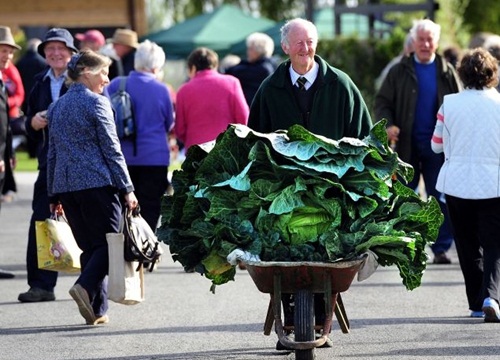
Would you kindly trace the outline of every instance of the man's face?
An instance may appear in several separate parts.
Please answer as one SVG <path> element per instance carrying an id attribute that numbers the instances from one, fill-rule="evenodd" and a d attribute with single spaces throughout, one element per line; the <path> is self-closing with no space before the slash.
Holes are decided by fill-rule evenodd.
<path id="1" fill-rule="evenodd" d="M 14 52 L 16 50 L 12 47 L 8 45 L 1 44 L 0 47 L 0 70 L 6 69 L 9 65 L 13 58 Z"/>
<path id="2" fill-rule="evenodd" d="M 432 33 L 432 32 L 425 30 L 418 30 L 417 33 L 416 39 L 414 39 L 414 45 L 415 51 L 417 58 L 420 62 L 425 63 L 429 62 L 432 58 L 433 54 L 437 51 L 437 42 Z"/>
<path id="3" fill-rule="evenodd" d="M 48 41 L 44 47 L 44 52 L 47 64 L 57 73 L 61 73 L 65 71 L 67 65 L 70 60 L 72 55 L 72 51 L 62 42 L 58 41 Z"/>
<path id="4" fill-rule="evenodd" d="M 306 73 L 311 70 L 314 64 L 314 56 L 316 52 L 317 42 L 317 36 L 312 30 L 299 24 L 290 29 L 288 36 L 288 44 L 282 44 L 283 51 L 288 55 L 291 61 L 291 64 L 294 70 L 301 75 Z"/>
<path id="5" fill-rule="evenodd" d="M 118 57 L 122 58 L 126 55 L 133 50 L 133 48 L 129 46 L 126 45 L 113 43 L 113 47 L 115 52 Z"/>

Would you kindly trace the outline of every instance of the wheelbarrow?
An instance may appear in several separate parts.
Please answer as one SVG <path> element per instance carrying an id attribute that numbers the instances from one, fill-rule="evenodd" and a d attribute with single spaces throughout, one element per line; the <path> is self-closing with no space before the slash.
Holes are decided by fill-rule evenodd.
<path id="1" fill-rule="evenodd" d="M 264 335 L 270 335 L 273 323 L 280 342 L 286 347 L 295 350 L 295 360 L 314 360 L 314 348 L 322 346 L 326 342 L 332 326 L 333 312 L 335 314 L 343 333 L 348 333 L 350 326 L 340 294 L 348 289 L 366 257 L 362 256 L 356 260 L 335 262 L 331 263 L 312 262 L 245 262 L 248 271 L 259 291 L 269 293 L 271 297 L 264 326 Z M 281 315 L 281 294 L 294 294 L 294 326 L 284 326 Z M 314 315 L 314 294 L 324 294 L 326 317 L 323 325 L 315 326 Z M 294 332 L 294 340 L 289 339 L 286 332 Z M 315 340 L 315 332 L 321 330 L 321 336 Z"/>

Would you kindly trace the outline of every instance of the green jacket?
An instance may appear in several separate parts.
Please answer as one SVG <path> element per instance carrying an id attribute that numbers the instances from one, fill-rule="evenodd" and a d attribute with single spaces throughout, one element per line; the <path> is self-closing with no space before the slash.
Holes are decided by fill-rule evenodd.
<path id="1" fill-rule="evenodd" d="M 388 126 L 395 125 L 400 128 L 399 140 L 396 146 L 396 150 L 400 158 L 404 161 L 409 162 L 411 158 L 412 138 L 412 131 L 416 107 L 418 87 L 417 79 L 413 62 L 413 54 L 409 57 L 405 57 L 398 63 L 391 68 L 387 76 L 375 98 L 375 103 L 374 116 L 377 121 L 385 117 L 388 121 Z M 437 108 L 433 110 L 436 114 L 443 101 L 444 96 L 451 93 L 456 93 L 462 88 L 456 72 L 454 68 L 444 61 L 442 57 L 436 54 L 436 59 L 438 68 L 437 75 L 438 97 L 438 103 Z"/>
<path id="2" fill-rule="evenodd" d="M 362 138 L 368 134 L 372 125 L 369 112 L 359 90 L 347 74 L 329 65 L 320 56 L 315 56 L 315 60 L 319 65 L 319 71 L 316 81 L 320 81 L 319 87 L 314 96 L 312 108 L 307 129 L 313 133 L 337 140 L 343 137 L 349 137 Z M 267 133 L 282 129 L 287 130 L 292 124 L 299 124 L 306 127 L 303 123 L 299 107 L 294 97 L 291 80 L 289 75 L 290 59 L 279 65 L 275 72 L 265 79 L 259 88 L 253 100 L 250 110 L 248 126 L 259 132 Z"/>

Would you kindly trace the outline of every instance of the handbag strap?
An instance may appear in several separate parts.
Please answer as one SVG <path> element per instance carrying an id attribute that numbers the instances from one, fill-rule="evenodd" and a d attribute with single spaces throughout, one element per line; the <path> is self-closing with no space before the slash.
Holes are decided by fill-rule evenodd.
<path id="1" fill-rule="evenodd" d="M 131 217 L 134 216 L 138 216 L 140 213 L 140 208 L 139 204 L 134 210 L 130 211 L 126 205 L 122 206 L 122 215 L 119 222 L 118 233 L 123 233 L 126 228 L 130 226 Z"/>

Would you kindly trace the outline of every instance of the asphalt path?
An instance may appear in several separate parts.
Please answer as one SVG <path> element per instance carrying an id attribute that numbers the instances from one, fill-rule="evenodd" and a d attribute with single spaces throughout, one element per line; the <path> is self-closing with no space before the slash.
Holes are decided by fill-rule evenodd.
<path id="1" fill-rule="evenodd" d="M 185 273 L 179 264 L 173 262 L 168 251 L 155 272 L 146 274 L 146 301 L 133 307 L 110 302 L 110 324 L 95 326 L 86 326 L 68 292 L 76 279 L 75 275 L 60 275 L 56 289 L 56 301 L 40 303 L 24 304 L 17 301 L 18 294 L 27 290 L 25 263 L 25 251 L 33 186 L 36 173 L 16 173 L 19 190 L 16 201 L 2 204 L 0 215 L 0 267 L 16 274 L 14 279 L 0 281 L 0 360 L 59 360 L 78 359 L 173 360 L 214 359 L 275 360 L 294 359 L 294 352 L 275 351 L 276 335 L 264 336 L 263 326 L 270 295 L 260 293 L 246 271 L 238 270 L 235 281 L 218 287 L 214 295 L 209 291 L 210 281 L 195 273 Z M 453 265 L 429 265 L 423 278 L 422 287 L 408 292 L 401 282 L 397 268 L 380 268 L 368 279 L 362 282 L 354 281 L 343 297 L 351 328 L 349 334 L 343 334 L 335 321 L 332 332 L 333 348 L 315 350 L 316 360 L 337 359 L 363 360 L 370 359 L 441 359 L 500 359 L 500 324 L 493 324 L 469 317 L 463 281 L 454 249 L 451 253 Z"/>

